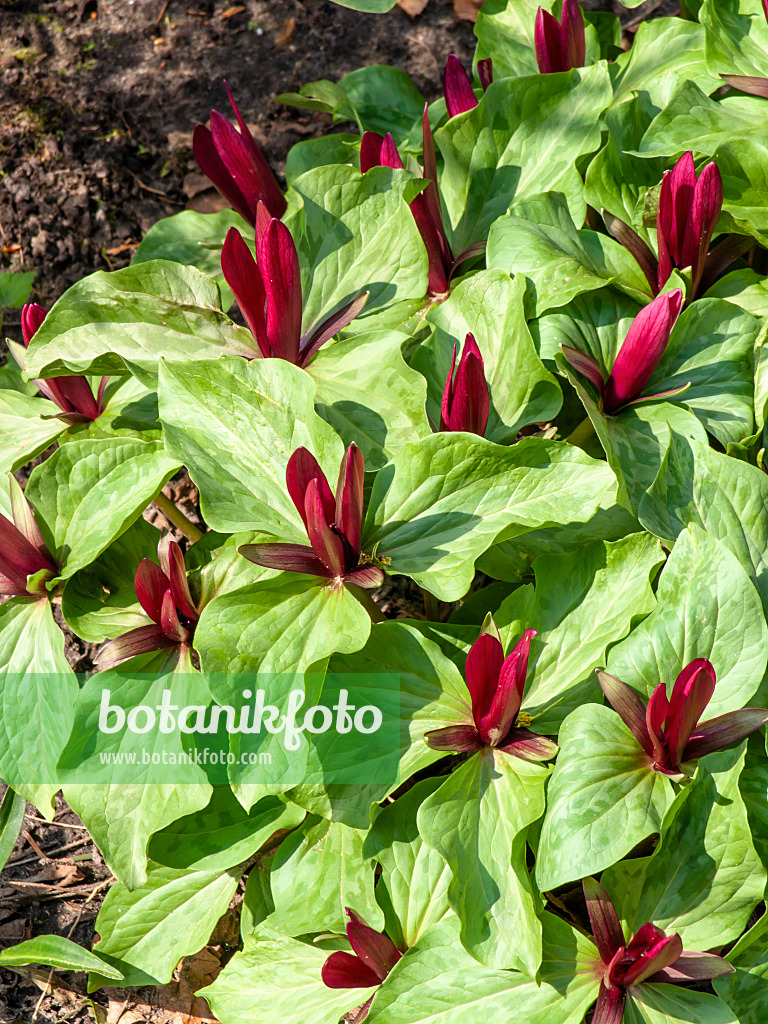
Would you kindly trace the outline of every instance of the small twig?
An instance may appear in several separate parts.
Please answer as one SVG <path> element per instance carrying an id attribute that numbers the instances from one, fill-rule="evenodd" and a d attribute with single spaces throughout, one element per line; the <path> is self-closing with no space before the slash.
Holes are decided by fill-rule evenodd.
<path id="1" fill-rule="evenodd" d="M 131 169 L 126 167 L 125 169 L 134 179 L 139 187 L 146 191 L 162 197 L 165 201 L 174 205 L 184 206 L 186 203 L 170 199 L 165 192 L 154 188 L 145 184 Z"/>
<path id="2" fill-rule="evenodd" d="M 154 503 L 172 524 L 178 529 L 193 543 L 199 541 L 205 535 L 162 491 L 154 498 Z"/>
<path id="3" fill-rule="evenodd" d="M 25 828 L 22 832 L 23 837 L 36 853 L 38 858 L 45 860 L 48 856 L 42 850 L 38 844 Z"/>
<path id="4" fill-rule="evenodd" d="M 50 821 L 30 815 L 27 815 L 26 820 L 46 825 L 54 826 L 62 828 L 68 828 L 85 831 L 88 831 L 87 827 L 83 825 L 72 824 L 64 822 Z"/>
<path id="5" fill-rule="evenodd" d="M 85 844 L 90 840 L 90 835 L 83 838 L 57 848 L 48 854 L 42 852 L 38 855 L 30 856 L 8 861 L 6 867 L 16 867 L 35 862 L 36 860 L 41 859 L 45 861 L 53 859 L 55 855 L 69 851 Z"/>
<path id="6" fill-rule="evenodd" d="M 156 20 L 156 23 L 160 23 L 165 13 L 168 6 L 168 0 L 164 1 L 161 11 Z"/>

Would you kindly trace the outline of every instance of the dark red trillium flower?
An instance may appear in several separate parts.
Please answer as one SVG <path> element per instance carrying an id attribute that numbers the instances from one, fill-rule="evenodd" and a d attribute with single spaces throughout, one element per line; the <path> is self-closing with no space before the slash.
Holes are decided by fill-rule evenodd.
<path id="1" fill-rule="evenodd" d="M 280 220 L 270 217 L 264 205 L 260 203 L 256 226 L 256 261 L 237 229 L 229 228 L 221 254 L 222 272 L 237 301 L 246 322 L 257 343 L 260 354 L 265 358 L 281 358 L 304 368 L 321 346 L 351 322 L 362 311 L 369 293 L 363 293 L 319 324 L 302 335 L 302 293 L 298 255 L 290 231 Z"/>
<path id="2" fill-rule="evenodd" d="M 471 82 L 463 66 L 456 56 L 452 54 L 448 57 L 443 76 L 443 91 L 449 117 L 453 117 L 472 109 L 477 106 L 478 100 L 472 87 Z M 478 62 L 477 71 L 484 93 L 493 81 L 492 58 L 487 58 Z"/>
<path id="3" fill-rule="evenodd" d="M 458 368 L 454 376 L 458 347 L 454 344 L 451 368 L 446 381 L 442 402 L 440 431 L 465 431 L 484 436 L 490 409 L 490 399 L 489 390 L 485 377 L 483 360 L 473 335 L 469 333 L 466 337 Z"/>
<path id="4" fill-rule="evenodd" d="M 239 126 L 239 133 L 228 120 L 215 109 L 210 112 L 210 129 L 201 124 L 196 125 L 193 135 L 193 152 L 199 166 L 225 200 L 246 220 L 255 227 L 258 203 L 263 201 L 272 217 L 282 217 L 287 207 L 285 198 L 265 158 L 240 113 L 225 82 L 228 97 Z"/>
<path id="5" fill-rule="evenodd" d="M 363 513 L 364 457 L 354 443 L 347 450 L 341 464 L 335 496 L 315 457 L 305 448 L 301 447 L 292 454 L 287 465 L 286 478 L 288 492 L 302 519 L 310 542 L 310 546 L 288 543 L 261 543 L 242 545 L 238 551 L 253 563 L 267 567 L 331 579 L 339 586 L 347 583 L 370 589 L 382 585 L 384 574 L 378 566 L 361 564 L 361 548 Z"/>
<path id="6" fill-rule="evenodd" d="M 761 97 L 768 98 L 768 78 L 760 76 L 749 76 L 721 74 L 721 76 L 727 84 L 743 92 Z M 762 0 L 763 9 L 766 20 L 768 21 L 768 0 Z"/>
<path id="7" fill-rule="evenodd" d="M 644 397 L 641 392 L 657 367 L 667 347 L 673 327 L 679 315 L 683 297 L 680 288 L 671 292 L 660 295 L 641 310 L 634 319 L 622 344 L 606 382 L 599 365 L 593 357 L 568 346 L 561 346 L 564 355 L 569 364 L 591 382 L 601 394 L 603 411 L 608 415 L 614 415 L 624 407 L 651 398 L 664 398 L 680 393 L 684 387 Z"/>
<path id="8" fill-rule="evenodd" d="M 100 383 L 97 397 L 94 397 L 89 381 L 83 376 L 68 376 L 34 381 L 42 395 L 52 401 L 61 411 L 56 416 L 71 425 L 80 422 L 89 422 L 98 418 L 102 411 L 104 393 L 109 377 L 103 377 Z M 46 311 L 41 305 L 32 303 L 25 305 L 22 310 L 21 322 L 24 345 L 27 349 L 31 340 L 45 319 Z M 20 347 L 10 350 L 22 370 L 27 369 Z"/>
<path id="9" fill-rule="evenodd" d="M 354 911 L 346 907 L 346 913 L 349 919 L 346 930 L 347 936 L 354 953 L 339 951 L 332 953 L 325 962 L 321 971 L 322 982 L 330 989 L 367 988 L 377 986 L 384 981 L 400 958 L 402 954 L 388 937 L 366 925 Z M 351 1024 L 359 1024 L 367 1015 L 373 996 L 358 1010 Z"/>
<path id="10" fill-rule="evenodd" d="M 0 596 L 20 597 L 25 596 L 40 596 L 46 594 L 45 583 L 58 575 L 58 568 L 44 542 L 31 508 L 16 481 L 11 478 L 11 505 L 12 521 L 0 513 Z"/>
<path id="11" fill-rule="evenodd" d="M 563 0 L 561 23 L 550 13 L 539 7 L 536 18 L 534 35 L 535 51 L 540 73 L 552 73 L 563 72 L 584 66 L 586 55 L 585 28 L 583 17 L 577 0 Z"/>
<path id="12" fill-rule="evenodd" d="M 158 565 L 145 558 L 139 564 L 134 580 L 137 597 L 143 609 L 152 621 L 151 625 L 141 626 L 105 644 L 98 653 L 95 663 L 102 669 L 112 666 L 137 655 L 175 647 L 190 648 L 199 612 L 192 598 L 187 580 L 184 556 L 178 544 L 166 535 L 158 544 Z"/>
<path id="13" fill-rule="evenodd" d="M 725 960 L 714 954 L 684 951 L 682 941 L 678 934 L 667 935 L 651 923 L 645 923 L 627 943 L 616 910 L 606 890 L 593 877 L 583 880 L 583 889 L 594 938 L 602 961 L 595 965 L 601 981 L 592 1024 L 622 1024 L 628 988 L 641 984 L 699 982 L 734 973 L 734 968 Z"/>
<path id="14" fill-rule="evenodd" d="M 768 709 L 748 708 L 731 712 L 703 722 L 699 721 L 714 693 L 716 681 L 714 668 L 707 659 L 695 659 L 679 673 L 669 700 L 664 683 L 658 685 L 647 704 L 624 682 L 601 670 L 597 671 L 599 683 L 606 697 L 635 737 L 652 762 L 655 771 L 668 775 L 683 775 L 682 764 L 735 744 L 768 722 Z"/>
<path id="15" fill-rule="evenodd" d="M 474 243 L 458 256 L 454 258 L 445 230 L 437 182 L 437 172 L 434 142 L 428 118 L 428 105 L 425 104 L 423 118 L 423 178 L 430 181 L 425 190 L 410 203 L 411 211 L 427 251 L 429 268 L 428 288 L 431 295 L 443 295 L 448 292 L 451 276 L 461 263 L 485 250 L 485 242 Z M 364 174 L 373 167 L 382 166 L 403 170 L 404 165 L 390 132 L 384 137 L 377 133 L 368 131 L 363 134 L 360 154 L 361 170 Z"/>
<path id="16" fill-rule="evenodd" d="M 462 753 L 471 753 L 486 747 L 493 747 L 528 761 L 545 761 L 554 757 L 558 748 L 554 742 L 525 728 L 522 723 L 531 719 L 520 712 L 527 672 L 531 639 L 537 635 L 536 630 L 528 629 L 523 634 L 508 657 L 504 658 L 503 647 L 498 637 L 484 631 L 468 652 L 465 668 L 466 681 L 471 697 L 471 722 L 446 727 L 426 733 L 425 742 L 434 749 Z"/>

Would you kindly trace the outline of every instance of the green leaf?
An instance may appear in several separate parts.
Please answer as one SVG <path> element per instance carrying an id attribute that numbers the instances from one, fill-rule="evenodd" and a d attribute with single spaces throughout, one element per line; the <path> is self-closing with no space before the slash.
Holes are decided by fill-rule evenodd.
<path id="1" fill-rule="evenodd" d="M 623 1024 L 741 1024 L 722 1000 L 710 994 L 667 984 L 643 984 L 631 988 L 624 1012 Z"/>
<path id="2" fill-rule="evenodd" d="M 537 914 L 540 908 L 539 896 L 534 894 L 526 862 L 526 829 L 545 812 L 544 788 L 550 769 L 489 748 L 470 757 L 419 807 L 418 830 L 426 844 L 439 852 L 451 870 L 452 880 L 448 893 L 451 905 L 461 921 L 461 941 L 467 951 L 486 966 L 516 969 L 535 977 L 541 962 L 541 926 Z"/>
<path id="3" fill-rule="evenodd" d="M 407 574 L 442 600 L 451 601 L 463 596 L 471 584 L 475 559 L 495 540 L 502 540 L 545 525 L 586 520 L 594 513 L 608 484 L 610 469 L 567 444 L 527 438 L 509 449 L 472 436 L 444 432 L 398 450 L 391 466 L 380 472 L 375 480 L 363 532 L 363 549 L 391 559 L 390 572 Z"/>
<path id="4" fill-rule="evenodd" d="M 304 139 L 292 146 L 286 157 L 285 178 L 290 187 L 298 177 L 318 166 L 332 164 L 348 164 L 359 167 L 360 136 L 343 133 L 335 133 L 315 138 Z"/>
<path id="5" fill-rule="evenodd" d="M 536 879 L 541 890 L 547 891 L 599 872 L 620 860 L 642 840 L 660 829 L 664 815 L 672 800 L 672 787 L 668 779 L 650 768 L 647 757 L 636 739 L 613 710 L 601 705 L 587 704 L 571 713 L 562 725 L 558 740 L 560 751 L 548 789 L 547 808 L 538 849 Z"/>
<path id="6" fill-rule="evenodd" d="M 699 763 L 695 780 L 678 794 L 662 825 L 660 841 L 652 856 L 621 862 L 604 873 L 601 880 L 613 897 L 627 935 L 633 935 L 648 919 L 668 933 L 678 932 L 687 950 L 705 950 L 722 947 L 739 937 L 765 892 L 766 872 L 752 844 L 745 805 L 739 792 L 739 778 L 744 767 L 746 743 L 738 748 L 709 755 Z"/>
<path id="7" fill-rule="evenodd" d="M 762 730 L 749 738 L 747 764 L 739 780 L 740 790 L 746 807 L 753 840 L 757 851 L 764 865 L 768 866 L 768 760 L 765 749 L 765 737 Z"/>
<path id="8" fill-rule="evenodd" d="M 306 531 L 285 486 L 285 471 L 291 453 L 300 446 L 306 446 L 318 459 L 330 481 L 336 479 L 343 452 L 342 443 L 334 432 L 314 411 L 315 389 L 311 378 L 300 369 L 281 359 L 246 360 L 232 359 L 213 362 L 189 362 L 185 365 L 163 363 L 160 369 L 159 398 L 166 450 L 186 465 L 201 494 L 202 515 L 210 527 L 228 534 L 242 530 L 261 530 L 288 541 L 307 544 Z"/>
<path id="9" fill-rule="evenodd" d="M 396 920 L 400 948 L 413 946 L 428 930 L 449 912 L 448 888 L 451 877 L 450 869 L 439 853 L 424 843 L 417 829 L 417 812 L 424 799 L 435 791 L 442 779 L 422 779 L 393 803 L 386 805 L 378 811 L 364 844 L 364 855 L 382 865 L 382 876 Z M 387 933 L 395 939 L 393 928 L 387 927 Z"/>
<path id="10" fill-rule="evenodd" d="M 269 924 L 292 935 L 329 931 L 344 933 L 348 920 L 344 909 L 350 907 L 371 927 L 379 931 L 385 922 L 374 896 L 374 875 L 372 865 L 363 858 L 364 833 L 341 824 L 310 815 L 303 825 L 282 842 L 275 856 L 270 876 L 271 891 L 275 909 Z"/>
<path id="11" fill-rule="evenodd" d="M 31 293 L 34 276 L 34 271 L 22 272 L 15 272 L 5 271 L 0 274 L 0 308 L 13 308 L 22 306 L 28 299 Z"/>
<path id="12" fill-rule="evenodd" d="M 763 245 L 768 245 L 768 148 L 752 139 L 741 139 L 737 141 L 720 146 L 714 155 L 714 159 L 722 173 L 724 196 L 721 229 L 728 229 L 753 236 Z"/>
<path id="13" fill-rule="evenodd" d="M 706 56 L 709 69 L 719 74 L 732 74 L 768 76 L 768 28 L 760 0 L 704 0 L 700 14 L 701 22 L 706 31 Z"/>
<path id="14" fill-rule="evenodd" d="M 656 603 L 650 587 L 656 568 L 664 559 L 660 546 L 646 534 L 635 534 L 614 543 L 600 542 L 580 547 L 575 553 L 544 555 L 532 562 L 536 580 L 535 593 L 530 586 L 518 588 L 500 606 L 494 617 L 507 650 L 526 628 L 535 628 L 539 634 L 533 641 L 524 698 L 524 710 L 532 715 L 534 731 L 555 735 L 564 717 L 575 706 L 600 696 L 593 670 L 603 664 L 606 648 L 627 634 L 633 622 L 652 611 Z"/>
<path id="15" fill-rule="evenodd" d="M 66 579 L 95 560 L 117 538 L 131 526 L 179 467 L 180 462 L 170 456 L 160 442 L 147 442 L 131 438 L 75 441 L 63 446 L 32 472 L 25 492 L 36 511 L 38 524 L 49 548 L 60 566 L 60 579 Z"/>
<path id="16" fill-rule="evenodd" d="M 434 423 L 439 425 L 442 396 L 451 364 L 454 344 L 462 350 L 467 334 L 472 333 L 480 348 L 491 395 L 491 410 L 485 437 L 502 445 L 512 443 L 523 425 L 548 421 L 560 410 L 562 396 L 555 380 L 541 363 L 527 327 L 524 310 L 525 282 L 521 279 L 512 281 L 506 271 L 490 270 L 471 275 L 457 284 L 446 301 L 432 308 L 427 318 L 436 328 L 436 333 L 416 350 L 411 364 L 426 377 L 428 386 L 428 411 Z"/>
<path id="17" fill-rule="evenodd" d="M 486 0 L 479 12 L 474 32 L 477 38 L 476 60 L 492 58 L 495 77 L 499 78 L 511 76 L 516 77 L 539 74 L 534 43 L 534 27 L 539 4 L 534 0 Z M 549 12 L 554 5 L 554 0 L 546 0 L 541 6 Z"/>
<path id="18" fill-rule="evenodd" d="M 3 438 L 3 448 L 0 457 L 0 475 L 4 476 L 30 461 L 47 448 L 56 437 L 66 430 L 66 424 L 54 416 L 59 412 L 53 403 L 43 398 L 32 397 L 3 388 L 0 392 L 0 432 Z"/>
<path id="19" fill-rule="evenodd" d="M 367 471 L 379 469 L 389 461 L 398 447 L 432 433 L 425 413 L 426 390 L 422 376 L 404 362 L 401 350 L 409 335 L 394 331 L 374 331 L 323 345 L 307 369 L 317 387 L 315 409 L 334 429 L 346 444 L 355 443 L 363 453 Z"/>
<path id="20" fill-rule="evenodd" d="M 111 979 L 122 980 L 122 973 L 92 953 L 62 936 L 53 934 L 38 936 L 0 952 L 0 966 L 15 966 L 31 964 L 41 964 L 68 971 L 88 971 L 95 972 Z"/>
<path id="21" fill-rule="evenodd" d="M 208 805 L 173 822 L 151 837 L 148 853 L 151 860 L 170 867 L 198 871 L 222 871 L 246 861 L 266 844 L 272 836 L 280 830 L 293 828 L 300 824 L 304 816 L 303 810 L 294 805 L 285 803 L 276 797 L 267 796 L 246 813 L 227 786 L 215 788 Z"/>
<path id="22" fill-rule="evenodd" d="M 527 1024 L 577 1024 L 597 994 L 597 981 L 591 967 L 598 954 L 592 942 L 563 921 L 545 912 L 542 916 L 543 932 L 543 954 L 540 982 L 515 972 L 494 970 L 481 966 L 464 951 L 457 940 L 457 922 L 449 919 L 433 927 L 414 948 L 408 951 L 377 992 L 368 1019 L 371 1024 L 463 1024 L 470 1020 L 523 1021 Z"/>
<path id="23" fill-rule="evenodd" d="M 656 607 L 628 638 L 611 649 L 607 669 L 647 698 L 661 682 L 670 690 L 682 668 L 698 657 L 712 661 L 717 677 L 716 691 L 704 715 L 705 720 L 744 707 L 755 693 L 764 674 L 768 652 L 768 634 L 759 596 L 746 572 L 727 548 L 695 524 L 680 534 L 659 580 Z"/>
<path id="24" fill-rule="evenodd" d="M 500 268 L 515 274 L 524 274 L 533 284 L 537 317 L 552 308 L 564 306 L 576 295 L 601 288 L 612 283 L 640 302 L 651 299 L 650 286 L 635 260 L 624 247 L 611 237 L 586 228 L 578 229 L 573 222 L 564 196 L 556 191 L 514 203 L 509 212 L 494 222 L 489 233 L 487 256 L 488 266 Z"/>
<path id="25" fill-rule="evenodd" d="M 124 980 L 119 987 L 168 983 L 180 959 L 199 951 L 208 941 L 217 922 L 227 909 L 238 884 L 240 873 L 236 867 L 226 872 L 180 870 L 150 863 L 146 881 L 132 891 L 119 881 L 110 889 L 96 919 L 95 930 L 102 937 L 95 951 L 124 973 Z"/>
<path id="26" fill-rule="evenodd" d="M 577 158 L 596 149 L 599 144 L 599 118 L 613 98 L 606 66 L 602 64 L 557 75 L 540 75 L 494 82 L 475 109 L 450 119 L 436 134 L 436 143 L 445 161 L 441 184 L 443 202 L 455 252 L 460 252 L 473 242 L 485 238 L 492 223 L 507 210 L 513 201 L 546 191 L 563 191 L 577 223 L 584 220 L 583 185 L 573 166 Z"/>
<path id="27" fill-rule="evenodd" d="M 262 859 L 251 867 L 246 883 L 240 918 L 240 932 L 243 943 L 248 939 L 258 926 L 262 924 L 274 910 L 274 906 L 271 895 L 269 875 L 271 868 L 271 857 Z"/>
<path id="28" fill-rule="evenodd" d="M 728 273 L 707 290 L 705 297 L 724 299 L 757 317 L 764 319 L 768 316 L 768 283 L 765 278 L 749 268 L 745 268 Z"/>
<path id="29" fill-rule="evenodd" d="M 398 144 L 409 134 L 415 122 L 420 121 L 423 115 L 425 99 L 408 74 L 399 68 L 375 64 L 359 68 L 339 80 L 338 85 L 346 94 L 354 106 L 365 129 L 384 135 L 390 131 Z"/>
<path id="30" fill-rule="evenodd" d="M 713 983 L 716 992 L 732 1009 L 740 1024 L 762 1024 L 761 1015 L 768 996 L 768 943 L 765 938 L 768 927 L 768 915 L 764 914 L 751 929 L 744 934 L 728 954 L 727 960 L 735 969 L 735 973 L 726 977 L 715 979 Z"/>
<path id="31" fill-rule="evenodd" d="M 78 683 L 64 655 L 64 637 L 54 620 L 50 603 L 46 599 L 12 598 L 0 606 L 0 775 L 19 795 L 28 797 L 46 815 L 54 809 L 53 797 L 59 788 L 56 764 L 72 728 L 74 703 L 78 693 Z"/>
<path id="32" fill-rule="evenodd" d="M 7 787 L 0 805 L 0 872 L 3 869 L 17 841 L 25 816 L 26 802 L 24 798 Z"/>
<path id="33" fill-rule="evenodd" d="M 164 260 L 151 260 L 110 273 L 98 272 L 76 283 L 58 300 L 35 335 L 27 353 L 27 379 L 76 373 L 115 374 L 132 373 L 149 388 L 155 386 L 159 359 L 177 363 L 230 355 L 253 357 L 257 347 L 249 330 L 233 323 L 222 311 L 218 286 L 210 277 L 194 268 Z"/>
<path id="34" fill-rule="evenodd" d="M 105 408 L 101 415 L 91 423 L 75 425 L 62 440 L 75 439 L 122 436 L 131 436 L 149 440 L 157 440 L 161 436 L 156 393 L 148 389 L 136 379 L 131 377 L 122 377 L 110 383 L 104 393 Z"/>
<path id="35" fill-rule="evenodd" d="M 206 999 L 218 1018 L 232 1024 L 273 1024 L 277 1019 L 283 1024 L 336 1024 L 348 1012 L 359 1006 L 370 997 L 374 989 L 328 989 L 322 982 L 321 969 L 328 956 L 327 951 L 282 935 L 267 925 L 262 925 L 249 938 L 243 951 L 236 953 L 212 985 L 197 992 Z"/>

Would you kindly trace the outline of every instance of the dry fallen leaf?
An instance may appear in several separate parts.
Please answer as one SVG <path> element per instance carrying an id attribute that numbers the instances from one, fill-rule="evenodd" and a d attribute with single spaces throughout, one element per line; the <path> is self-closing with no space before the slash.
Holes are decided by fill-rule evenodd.
<path id="1" fill-rule="evenodd" d="M 241 13 L 246 10 L 244 6 L 239 5 L 237 6 L 233 6 L 225 10 L 221 15 L 221 19 L 226 19 Z"/>
<path id="2" fill-rule="evenodd" d="M 222 210 L 230 208 L 228 203 L 216 192 L 212 190 L 198 194 L 189 199 L 184 208 L 200 213 L 216 213 Z"/>
<path id="3" fill-rule="evenodd" d="M 460 19 L 475 22 L 477 19 L 479 11 L 483 4 L 484 0 L 453 0 L 454 11 Z"/>
<path id="4" fill-rule="evenodd" d="M 192 144 L 193 136 L 191 132 L 172 131 L 168 135 L 167 139 L 169 148 L 172 150 L 176 148 L 182 148 L 192 149 Z"/>
<path id="5" fill-rule="evenodd" d="M 210 180 L 205 175 L 195 172 L 191 172 L 185 175 L 182 185 L 182 189 L 187 198 L 191 198 L 200 193 L 206 191 L 212 187 Z"/>
<path id="6" fill-rule="evenodd" d="M 411 17 L 414 18 L 423 12 L 428 3 L 428 0 L 397 0 L 397 5 L 407 14 Z"/>
<path id="7" fill-rule="evenodd" d="M 291 40 L 294 33 L 296 22 L 295 17 L 291 16 L 284 21 L 281 27 L 276 34 L 274 38 L 274 45 L 280 47 L 287 45 Z"/>
<path id="8" fill-rule="evenodd" d="M 116 256 L 128 251 L 131 251 L 137 248 L 139 244 L 138 242 L 134 242 L 129 239 L 124 243 L 105 250 L 106 254 L 109 256 Z"/>

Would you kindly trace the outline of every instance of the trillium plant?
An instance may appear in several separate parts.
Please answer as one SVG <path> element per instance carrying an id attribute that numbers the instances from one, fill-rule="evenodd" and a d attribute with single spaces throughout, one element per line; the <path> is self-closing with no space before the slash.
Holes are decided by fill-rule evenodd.
<path id="1" fill-rule="evenodd" d="M 115 879 L 97 916 L 93 949 L 44 933 L 0 951 L 0 967 L 39 964 L 90 971 L 89 988 L 166 985 L 181 962 L 203 949 L 225 913 L 241 930 L 201 994 L 222 1024 L 460 1024 L 480 1018 L 536 1024 L 762 1024 L 768 1019 L 768 458 L 768 145 L 768 7 L 763 0 L 683 0 L 680 16 L 620 19 L 570 0 L 487 0 L 478 11 L 474 62 L 446 51 L 425 94 L 401 69 L 367 65 L 339 80 L 302 83 L 277 101 L 325 113 L 326 134 L 297 143 L 278 167 L 247 125 L 255 114 L 245 78 L 213 87 L 217 110 L 200 109 L 191 152 L 227 206 L 218 213 L 181 212 L 150 227 L 128 267 L 83 278 L 50 304 L 27 303 L 0 374 L 0 778 L 0 862 L 18 838 L 26 799 L 50 819 L 58 792 L 82 820 Z M 345 6 L 387 18 L 393 0 L 345 0 Z"/>

